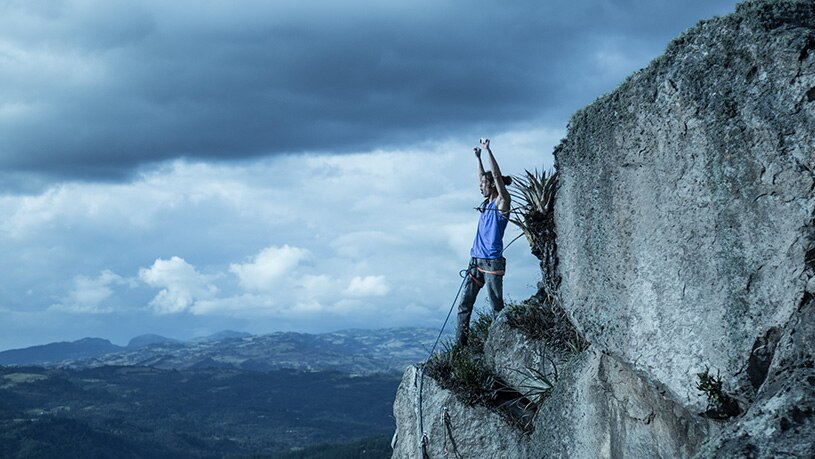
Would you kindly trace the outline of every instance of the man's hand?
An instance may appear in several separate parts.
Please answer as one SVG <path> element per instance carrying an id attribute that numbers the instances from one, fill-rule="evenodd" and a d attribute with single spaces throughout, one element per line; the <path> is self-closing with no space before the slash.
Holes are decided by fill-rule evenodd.
<path id="1" fill-rule="evenodd" d="M 480 140 L 480 144 L 484 147 L 482 148 L 489 150 L 489 144 L 490 142 L 488 138 L 481 138 Z"/>
<path id="2" fill-rule="evenodd" d="M 477 147 L 476 146 L 473 150 L 476 157 L 480 159 L 481 153 L 481 149 Z"/>

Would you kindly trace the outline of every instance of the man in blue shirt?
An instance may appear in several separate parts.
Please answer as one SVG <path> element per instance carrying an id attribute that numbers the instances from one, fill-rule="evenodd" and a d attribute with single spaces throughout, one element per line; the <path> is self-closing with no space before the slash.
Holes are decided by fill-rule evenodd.
<path id="1" fill-rule="evenodd" d="M 481 139 L 481 145 L 488 154 L 491 172 L 485 172 L 481 158 L 481 148 L 474 149 L 477 160 L 478 176 L 481 192 L 485 199 L 479 208 L 480 216 L 476 235 L 470 253 L 471 259 L 458 308 L 458 325 L 456 335 L 457 346 L 466 346 L 470 319 L 477 295 L 482 287 L 486 287 L 488 297 L 495 314 L 503 309 L 503 279 L 506 261 L 503 255 L 503 237 L 509 218 L 511 199 L 506 187 L 511 183 L 511 177 L 502 176 L 497 162 L 490 148 L 489 139 Z"/>

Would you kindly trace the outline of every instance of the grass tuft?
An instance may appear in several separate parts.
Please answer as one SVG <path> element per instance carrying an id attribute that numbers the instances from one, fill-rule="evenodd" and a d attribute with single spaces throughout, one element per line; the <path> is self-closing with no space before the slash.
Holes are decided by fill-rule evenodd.
<path id="1" fill-rule="evenodd" d="M 520 331 L 529 338 L 535 340 L 543 340 L 552 348 L 560 351 L 578 354 L 587 348 L 589 344 L 580 332 L 574 326 L 556 296 L 547 293 L 543 288 L 534 296 L 520 303 L 510 305 L 506 308 L 505 315 L 510 326 Z"/>
<path id="2" fill-rule="evenodd" d="M 483 361 L 484 348 L 494 316 L 490 314 L 482 314 L 473 323 L 468 335 L 468 344 L 464 346 L 456 346 L 452 338 L 442 343 L 442 350 L 432 355 L 425 366 L 425 373 L 438 382 L 441 387 L 454 393 L 466 406 L 481 405 L 496 411 L 500 414 L 511 424 L 527 433 L 532 432 L 534 416 L 538 406 L 505 382 Z"/>
<path id="3" fill-rule="evenodd" d="M 715 377 L 710 373 L 710 369 L 706 366 L 705 371 L 697 374 L 697 390 L 706 395 L 707 399 L 707 408 L 701 415 L 714 419 L 725 420 L 739 415 L 741 411 L 737 401 L 723 390 L 723 381 L 718 371 Z"/>
<path id="4" fill-rule="evenodd" d="M 484 346 L 489 334 L 489 329 L 495 317 L 491 314 L 484 313 L 478 316 L 468 331 L 467 346 L 455 346 L 452 338 L 442 343 L 442 351 L 431 356 L 426 365 L 425 371 L 443 387 L 456 393 L 467 405 L 484 404 L 492 397 L 490 391 L 496 376 L 483 362 Z"/>

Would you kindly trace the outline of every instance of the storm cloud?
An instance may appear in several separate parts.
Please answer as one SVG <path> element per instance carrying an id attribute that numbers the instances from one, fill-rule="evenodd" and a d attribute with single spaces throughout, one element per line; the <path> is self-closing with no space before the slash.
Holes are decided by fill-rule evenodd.
<path id="1" fill-rule="evenodd" d="M 494 132 L 529 122 L 563 123 L 570 113 L 612 87 L 630 70 L 631 61 L 642 62 L 658 53 L 671 38 L 697 19 L 730 11 L 734 2 L 622 0 L 480 2 L 446 1 L 379 2 L 374 0 L 291 2 L 246 1 L 242 2 L 65 0 L 4 2 L 0 8 L 0 167 L 0 186 L 13 189 L 33 180 L 88 179 L 122 180 L 140 166 L 176 158 L 230 161 L 284 153 L 359 151 L 458 135 L 475 127 Z"/>

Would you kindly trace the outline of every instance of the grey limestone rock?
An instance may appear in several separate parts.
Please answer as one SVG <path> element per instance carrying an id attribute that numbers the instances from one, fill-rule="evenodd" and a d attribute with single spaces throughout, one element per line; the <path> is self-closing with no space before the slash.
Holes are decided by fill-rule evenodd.
<path id="1" fill-rule="evenodd" d="M 573 357 L 567 353 L 553 349 L 543 341 L 529 339 L 509 326 L 504 315 L 497 316 L 490 329 L 490 333 L 485 346 L 485 359 L 487 364 L 505 381 L 523 393 L 525 387 L 530 385 L 529 379 L 535 376 L 535 370 L 553 380 Z"/>
<path id="2" fill-rule="evenodd" d="M 715 427 L 711 422 L 687 410 L 671 398 L 664 389 L 633 371 L 630 367 L 611 356 L 590 348 L 582 354 L 580 359 L 567 367 L 552 396 L 541 406 L 531 439 L 531 457 L 552 458 L 666 458 L 691 457 Z"/>
<path id="3" fill-rule="evenodd" d="M 574 115 L 568 136 L 555 153 L 561 181 L 555 211 L 563 303 L 589 340 L 665 386 L 687 408 L 702 411 L 706 400 L 695 388 L 696 375 L 708 366 L 720 372 L 728 389 L 750 400 L 755 394 L 747 369 L 754 344 L 774 328 L 783 329 L 802 301 L 810 276 L 805 259 L 815 240 L 813 187 L 815 183 L 815 1 L 757 1 L 741 4 L 734 15 L 701 23 L 671 43 L 665 55 L 624 82 L 619 88 Z"/>
<path id="4" fill-rule="evenodd" d="M 495 412 L 481 406 L 468 406 L 460 402 L 455 394 L 441 388 L 427 375 L 422 381 L 416 367 L 411 367 L 405 373 L 394 404 L 394 415 L 397 421 L 397 436 L 393 458 L 421 457 L 421 431 L 428 434 L 427 448 L 430 457 L 539 458 L 608 458 L 615 457 L 658 458 L 689 457 L 696 453 L 715 425 L 710 421 L 687 410 L 668 396 L 667 391 L 633 371 L 629 366 L 606 354 L 590 349 L 579 354 L 553 353 L 559 367 L 554 392 L 543 401 L 535 419 L 533 433 L 525 433 Z M 547 354 L 547 343 L 526 338 L 522 333 L 509 327 L 500 315 L 491 328 L 484 358 L 491 367 L 514 387 L 523 388 L 525 381 L 515 369 L 532 368 L 548 371 L 548 364 L 540 359 L 540 354 Z M 421 384 L 423 429 L 419 429 L 418 393 Z M 450 416 L 450 433 L 444 421 L 445 408 Z"/>
<path id="5" fill-rule="evenodd" d="M 559 283 L 557 294 L 569 318 L 592 345 L 575 359 L 547 351 L 546 343 L 524 338 L 499 318 L 493 325 L 484 356 L 486 363 L 515 388 L 525 385 L 518 369 L 533 368 L 546 373 L 558 366 L 558 379 L 551 395 L 540 406 L 531 435 L 518 432 L 492 411 L 457 404 L 455 396 L 424 378 L 429 405 L 436 418 L 442 406 L 454 407 L 461 432 L 469 432 L 465 457 L 556 458 L 815 457 L 815 0 L 748 0 L 729 16 L 703 21 L 670 43 L 664 55 L 573 116 L 567 137 L 554 151 L 560 180 L 554 207 Z M 414 439 L 402 444 L 403 434 L 415 437 L 416 417 L 408 402 L 415 393 L 415 369 L 407 372 L 394 407 L 400 439 L 393 457 L 418 457 Z M 697 389 L 698 374 L 707 370 L 722 377 L 724 392 L 739 403 L 740 414 L 715 421 L 701 415 L 709 406 L 709 396 Z M 441 435 L 444 425 L 437 420 L 425 425 L 433 436 Z"/>
<path id="6" fill-rule="evenodd" d="M 810 458 L 815 457 L 815 301 L 810 297 L 794 315 L 779 343 L 765 382 L 761 386 L 755 401 L 740 419 L 724 425 L 725 430 L 721 434 L 711 437 L 699 456 L 723 458 L 738 457 L 758 457 L 765 458 L 788 457 Z"/>
<path id="7" fill-rule="evenodd" d="M 471 407 L 460 402 L 454 394 L 439 387 L 433 379 L 427 376 L 422 379 L 418 367 L 412 366 L 405 371 L 394 405 L 394 416 L 397 422 L 393 458 L 398 459 L 422 458 L 421 447 L 423 433 L 427 434 L 426 448 L 430 458 L 450 457 L 481 458 L 519 458 L 528 457 L 528 438 L 520 431 L 509 425 L 496 413 L 480 406 Z M 419 404 L 420 384 L 421 386 L 421 416 L 419 416 Z M 448 422 L 444 418 L 445 411 L 449 415 Z M 420 419 L 424 429 L 420 430 Z"/>

